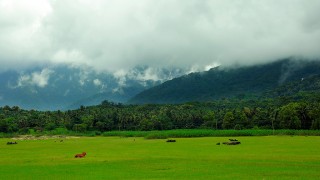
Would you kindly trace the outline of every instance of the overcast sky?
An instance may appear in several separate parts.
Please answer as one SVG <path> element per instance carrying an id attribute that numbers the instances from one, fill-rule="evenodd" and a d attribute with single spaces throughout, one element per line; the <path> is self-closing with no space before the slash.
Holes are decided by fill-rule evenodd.
<path id="1" fill-rule="evenodd" d="M 125 70 L 138 65 L 148 65 L 152 67 L 209 67 L 216 64 L 247 64 L 260 63 L 293 56 L 308 58 L 320 58 L 320 0 L 0 0 L 0 69 L 21 69 L 39 65 L 67 64 L 76 65 L 88 65 L 100 70 L 115 72 L 121 69 Z"/>

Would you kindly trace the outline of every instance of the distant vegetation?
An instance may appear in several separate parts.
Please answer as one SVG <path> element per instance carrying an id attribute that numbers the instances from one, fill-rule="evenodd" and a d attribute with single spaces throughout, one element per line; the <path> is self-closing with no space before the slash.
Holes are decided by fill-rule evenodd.
<path id="1" fill-rule="evenodd" d="M 12 107 L 6 106 L 0 108 L 0 136 L 7 136 L 10 134 L 47 134 L 86 135 L 90 136 L 101 135 L 106 135 L 111 131 L 110 135 L 115 131 L 149 131 L 182 129 L 237 130 L 251 129 L 260 130 L 258 129 L 277 130 L 281 129 L 296 130 L 316 130 L 320 129 L 320 93 L 314 92 L 301 92 L 292 96 L 283 96 L 276 98 L 243 99 L 235 98 L 216 101 L 204 102 L 198 102 L 179 104 L 171 104 L 157 105 L 153 104 L 143 105 L 126 105 L 103 101 L 100 105 L 87 107 L 83 106 L 76 110 L 60 111 L 47 111 L 23 110 L 16 106 Z M 248 131 L 238 131 L 238 136 Z M 214 132 L 218 134 L 224 131 Z M 208 136 L 212 136 L 211 131 Z"/>
<path id="2" fill-rule="evenodd" d="M 273 131 L 277 130 L 320 130 L 320 64 L 316 62 L 293 62 L 297 65 L 292 65 L 291 61 L 286 60 L 271 64 L 254 67 L 242 68 L 234 70 L 221 70 L 217 69 L 209 71 L 204 74 L 196 73 L 176 79 L 155 88 L 151 92 L 158 101 L 167 101 L 166 98 L 175 98 L 177 102 L 188 100 L 184 97 L 190 97 L 190 101 L 196 96 L 200 101 L 185 102 L 178 104 L 156 104 L 128 105 L 104 101 L 100 105 L 92 106 L 82 106 L 77 110 L 57 111 L 48 111 L 26 110 L 22 109 L 17 106 L 5 106 L 0 108 L 0 138 L 20 134 L 26 134 L 37 135 L 41 134 L 52 135 L 62 134 L 69 135 L 84 135 L 88 136 L 103 135 L 111 135 L 116 132 L 138 131 L 136 135 L 144 131 L 176 130 L 185 129 L 232 130 L 237 130 L 237 136 L 255 134 L 255 131 L 238 131 L 247 129 L 262 130 L 272 130 L 272 132 L 291 134 L 291 131 Z M 204 134 L 210 136 L 222 135 L 225 131 L 214 132 L 208 131 L 189 132 L 183 135 L 187 131 L 177 131 L 174 136 L 181 137 L 195 136 L 200 137 Z M 154 136 L 158 138 L 166 138 L 169 134 L 156 132 L 152 134 L 148 133 L 140 136 Z M 160 96 L 169 88 L 172 94 Z M 270 131 L 263 131 L 263 133 L 270 134 Z M 181 88 L 185 88 L 183 94 Z"/>

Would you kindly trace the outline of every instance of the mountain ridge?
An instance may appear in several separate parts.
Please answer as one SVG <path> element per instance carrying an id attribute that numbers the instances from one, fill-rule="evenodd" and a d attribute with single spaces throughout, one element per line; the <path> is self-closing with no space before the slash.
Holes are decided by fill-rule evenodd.
<path id="1" fill-rule="evenodd" d="M 0 82 L 2 85 L 0 88 L 0 106 L 18 106 L 25 109 L 48 110 L 59 110 L 76 109 L 82 105 L 86 106 L 98 104 L 105 100 L 122 103 L 125 103 L 130 98 L 141 91 L 159 84 L 164 81 L 183 74 L 185 70 L 177 69 L 155 69 L 145 66 L 137 67 L 133 69 L 126 71 L 112 73 L 108 72 L 98 72 L 88 67 L 54 66 L 56 67 L 41 67 L 19 71 L 9 70 L 0 73 Z"/>
<path id="2" fill-rule="evenodd" d="M 159 104 L 168 103 L 183 103 L 191 101 L 205 101 L 216 100 L 222 98 L 230 98 L 243 95 L 260 95 L 264 92 L 275 88 L 285 83 L 304 78 L 317 74 L 320 74 L 320 63 L 316 61 L 295 60 L 291 59 L 285 59 L 266 64 L 235 68 L 230 68 L 216 67 L 208 71 L 197 73 L 193 73 L 176 78 L 144 91 L 129 100 L 129 103 L 136 104 L 159 103 Z"/>

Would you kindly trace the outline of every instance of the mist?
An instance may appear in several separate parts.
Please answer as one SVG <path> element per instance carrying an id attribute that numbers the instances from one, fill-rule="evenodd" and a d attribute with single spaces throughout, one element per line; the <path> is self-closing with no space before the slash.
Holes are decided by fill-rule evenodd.
<path id="1" fill-rule="evenodd" d="M 288 57 L 311 59 L 320 59 L 320 33 L 320 0 L 262 0 L 258 1 L 238 0 L 160 0 L 156 1 L 144 0 L 97 0 L 93 1 L 75 0 L 56 1 L 52 0 L 0 0 L 0 70 L 17 69 L 23 69 L 38 66 L 48 66 L 64 64 L 74 66 L 89 66 L 98 71 L 106 71 L 114 73 L 128 70 L 136 66 L 165 67 L 177 67 L 204 70 L 217 64 L 228 66 L 235 65 L 249 65 L 265 63 Z"/>

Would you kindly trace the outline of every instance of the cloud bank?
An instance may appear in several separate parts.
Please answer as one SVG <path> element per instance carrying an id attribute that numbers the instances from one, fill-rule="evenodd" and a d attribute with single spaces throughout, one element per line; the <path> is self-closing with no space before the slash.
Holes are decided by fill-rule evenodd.
<path id="1" fill-rule="evenodd" d="M 160 0 L 155 1 L 147 0 L 97 0 L 93 1 L 77 0 L 66 0 L 62 1 L 52 0 L 0 0 L 0 70 L 15 69 L 22 69 L 35 66 L 66 64 L 77 66 L 86 65 L 101 71 L 118 72 L 129 69 L 138 65 L 146 65 L 152 67 L 201 67 L 205 69 L 215 64 L 242 64 L 246 65 L 289 57 L 320 58 L 320 34 L 320 0 L 261 0 L 257 1 L 243 0 Z"/>

